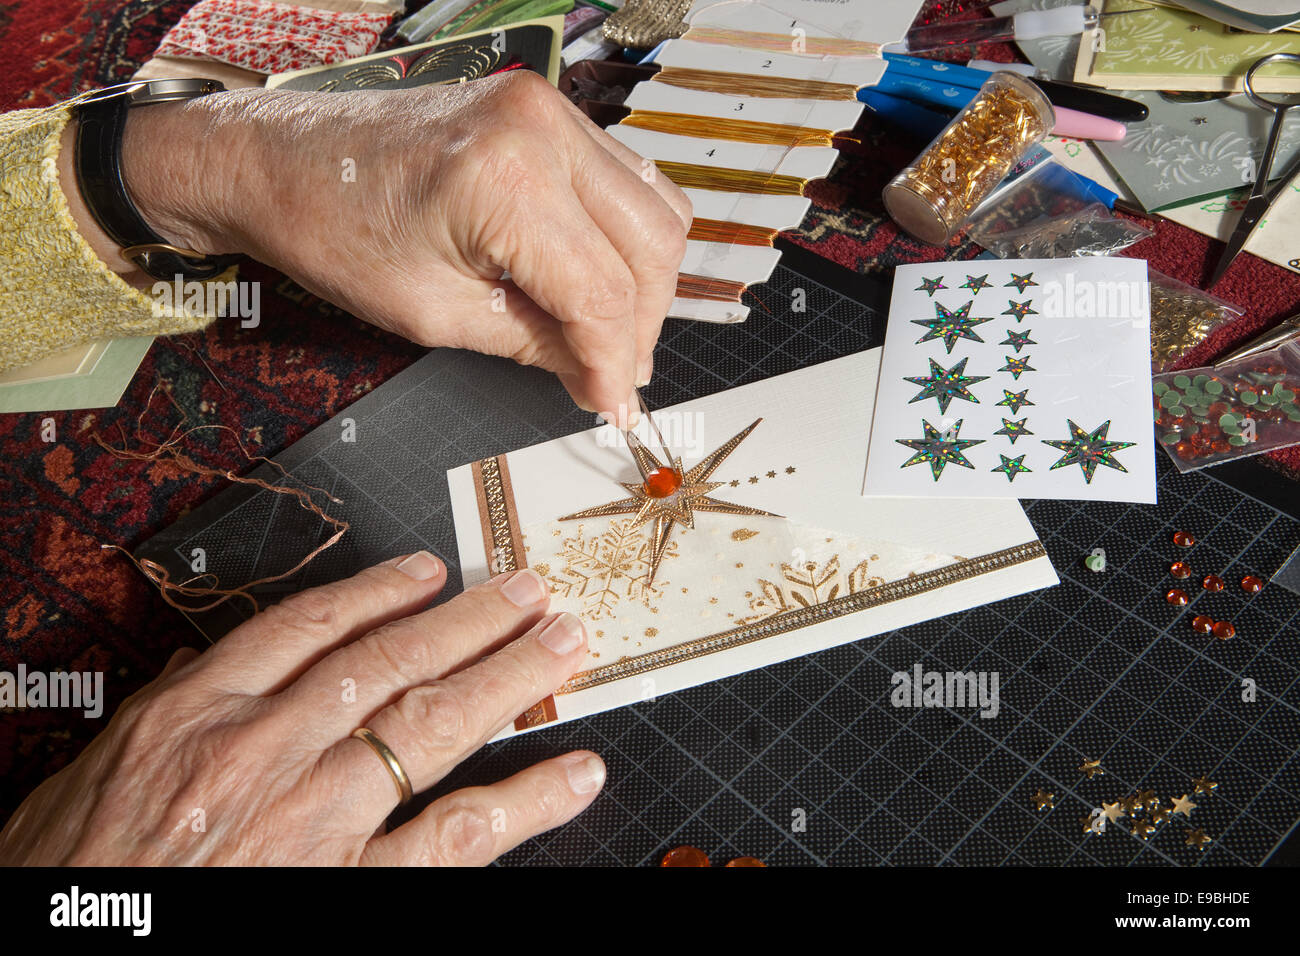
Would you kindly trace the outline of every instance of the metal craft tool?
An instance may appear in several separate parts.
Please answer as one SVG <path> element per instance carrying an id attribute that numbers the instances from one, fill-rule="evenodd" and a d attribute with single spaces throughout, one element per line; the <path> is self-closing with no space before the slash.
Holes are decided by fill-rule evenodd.
<path id="1" fill-rule="evenodd" d="M 1300 339 L 1300 313 L 1288 318 L 1256 337 L 1242 344 L 1215 362 L 1214 367 L 1220 367 L 1241 359 L 1253 356 L 1276 348 L 1290 341 Z"/>
<path id="2" fill-rule="evenodd" d="M 668 468 L 676 474 L 680 466 L 680 459 L 673 455 L 639 390 L 634 389 L 641 415 L 648 421 L 649 426 L 661 448 Z M 645 448 L 644 444 L 630 428 L 623 431 L 643 482 L 650 482 L 653 473 L 648 466 L 648 456 L 637 452 Z"/>
<path id="3" fill-rule="evenodd" d="M 1247 71 L 1243 80 L 1244 91 L 1253 103 L 1263 109 L 1274 113 L 1263 156 L 1246 205 L 1206 288 L 1213 287 L 1224 275 L 1268 210 L 1300 168 L 1300 157 L 1296 158 L 1271 187 L 1272 166 L 1280 141 L 1287 112 L 1298 103 L 1272 100 L 1256 92 L 1252 83 L 1254 75 L 1260 68 L 1272 62 L 1285 61 L 1300 65 L 1300 53 L 1274 53 L 1257 60 Z"/>

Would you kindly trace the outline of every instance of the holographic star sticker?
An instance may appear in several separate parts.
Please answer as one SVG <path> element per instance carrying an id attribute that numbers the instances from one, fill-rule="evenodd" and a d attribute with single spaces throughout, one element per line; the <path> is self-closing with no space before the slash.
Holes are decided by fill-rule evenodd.
<path id="1" fill-rule="evenodd" d="M 956 310 L 950 310 L 939 303 L 934 303 L 936 315 L 933 319 L 910 320 L 915 324 L 927 327 L 928 331 L 916 344 L 941 338 L 949 355 L 959 339 L 966 339 L 979 343 L 985 342 L 974 330 L 975 326 L 992 320 L 992 318 L 971 318 L 970 313 L 974 300 L 967 302 Z"/>
<path id="2" fill-rule="evenodd" d="M 934 481 L 938 481 L 945 466 L 951 464 L 973 469 L 974 465 L 968 461 L 963 452 L 965 448 L 981 443 L 985 440 L 959 439 L 959 432 L 964 420 L 959 420 L 942 434 L 927 421 L 922 420 L 924 437 L 919 439 L 894 439 L 899 443 L 913 449 L 915 453 L 900 468 L 922 463 L 929 463 Z"/>
<path id="3" fill-rule="evenodd" d="M 1009 482 L 1013 481 L 1017 474 L 1031 471 L 1033 470 L 1023 465 L 1023 461 L 1026 456 L 1022 455 L 1015 458 L 1010 458 L 999 453 L 999 457 L 1001 461 L 1000 465 L 991 469 L 992 472 L 1000 472 L 1006 475 Z"/>
<path id="4" fill-rule="evenodd" d="M 1014 316 L 1017 322 L 1022 321 L 1024 317 L 1031 314 L 1035 315 L 1039 313 L 1031 308 L 1032 299 L 1021 302 L 1017 302 L 1008 299 L 1009 308 L 1000 314 Z"/>
<path id="5" fill-rule="evenodd" d="M 1044 440 L 1044 444 L 1054 447 L 1064 452 L 1060 460 L 1051 466 L 1051 470 L 1077 464 L 1081 467 L 1085 482 L 1090 483 L 1099 464 L 1126 473 L 1126 468 L 1114 458 L 1115 453 L 1137 443 L 1108 441 L 1106 436 L 1111 421 L 1104 422 L 1090 433 L 1071 420 L 1066 419 L 1071 438 L 1064 440 Z"/>
<path id="6" fill-rule="evenodd" d="M 922 391 L 908 403 L 934 398 L 938 403 L 940 412 L 944 413 L 953 398 L 960 398 L 966 401 L 978 404 L 978 399 L 969 392 L 969 386 L 985 380 L 988 376 L 969 376 L 965 374 L 965 367 L 968 359 L 964 358 L 950 369 L 945 369 L 933 359 L 929 359 L 930 373 L 929 377 L 905 377 L 906 381 L 922 387 Z"/>
<path id="7" fill-rule="evenodd" d="M 936 291 L 948 288 L 942 282 L 942 277 L 937 277 L 932 279 L 923 277 L 921 286 L 917 287 L 914 291 L 925 291 L 931 298 Z"/>
<path id="8" fill-rule="evenodd" d="M 998 435 L 1004 435 L 1009 438 L 1009 441 L 1014 445 L 1018 437 L 1035 434 L 1026 428 L 1027 417 L 1018 420 L 1014 420 L 1003 418 L 1001 419 L 1003 427 L 992 434 Z"/>
<path id="9" fill-rule="evenodd" d="M 1012 374 L 1013 378 L 1017 380 L 1022 373 L 1036 371 L 1036 369 L 1029 365 L 1030 356 L 1027 355 L 1022 358 L 1007 356 L 1003 356 L 1006 360 L 1006 364 L 997 370 L 1002 371 L 1006 371 Z"/>
<path id="10" fill-rule="evenodd" d="M 997 344 L 1012 346 L 1015 352 L 1019 353 L 1021 348 L 1038 344 L 1030 338 L 1031 330 L 1021 333 L 1008 329 L 1007 334 L 1008 338 Z"/>
<path id="11" fill-rule="evenodd" d="M 1028 286 L 1036 286 L 1040 284 L 1032 280 L 1032 272 L 1024 275 L 1011 274 L 1011 280 L 1003 287 L 1016 287 L 1019 294 L 1023 294 L 1025 290 Z"/>
<path id="12" fill-rule="evenodd" d="M 644 482 L 619 482 L 633 496 L 617 500 L 562 517 L 561 521 L 620 515 L 634 515 L 633 528 L 652 520 L 650 570 L 647 583 L 652 583 L 667 547 L 672 530 L 679 524 L 688 529 L 694 529 L 695 512 L 713 512 L 725 514 L 782 517 L 765 511 L 712 498 L 707 494 L 726 483 L 709 481 L 710 476 L 760 422 L 761 418 L 705 457 L 689 471 L 684 471 L 679 458 L 671 465 L 681 476 L 681 484 L 675 492 L 664 497 L 650 495 Z M 668 467 L 642 444 L 630 448 L 646 474 Z"/>
<path id="13" fill-rule="evenodd" d="M 1003 388 L 1004 398 L 995 405 L 1008 407 L 1013 414 L 1018 412 L 1022 406 L 1029 406 L 1036 404 L 1032 401 L 1027 399 L 1028 388 L 1019 392 L 1012 392 Z"/>
<path id="14" fill-rule="evenodd" d="M 988 273 L 980 276 L 975 276 L 967 275 L 967 281 L 957 288 L 970 288 L 974 294 L 978 294 L 978 292 L 985 288 L 991 288 L 992 284 L 987 281 Z"/>

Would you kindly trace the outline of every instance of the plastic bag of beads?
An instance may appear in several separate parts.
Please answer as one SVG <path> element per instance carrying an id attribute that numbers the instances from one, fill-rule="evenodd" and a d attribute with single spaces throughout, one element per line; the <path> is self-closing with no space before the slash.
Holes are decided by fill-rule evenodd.
<path id="1" fill-rule="evenodd" d="M 1181 473 L 1300 443 L 1300 343 L 1290 342 L 1274 349 L 1222 365 L 1159 373 L 1152 378 L 1156 437 Z"/>
<path id="2" fill-rule="evenodd" d="M 1098 198 L 1091 183 L 1057 163 L 1049 162 L 1031 171 L 977 210 L 968 229 L 968 237 L 1000 258 L 1055 258 L 1086 255 L 1113 255 L 1154 234 L 1152 230 L 1112 213 Z"/>
<path id="3" fill-rule="evenodd" d="M 1162 372 L 1170 369 L 1223 325 L 1242 316 L 1244 311 L 1217 297 L 1149 268 L 1148 273 L 1151 292 L 1151 316 L 1152 372 Z"/>

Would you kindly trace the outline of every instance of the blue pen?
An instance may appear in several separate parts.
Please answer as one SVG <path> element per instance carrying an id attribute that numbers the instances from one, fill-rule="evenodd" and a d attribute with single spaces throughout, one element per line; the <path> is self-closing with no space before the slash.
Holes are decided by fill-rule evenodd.
<path id="1" fill-rule="evenodd" d="M 888 72 L 908 75 L 947 85 L 963 86 L 979 89 L 988 78 L 989 72 L 955 64 L 916 57 L 886 51 L 882 54 L 888 63 Z"/>

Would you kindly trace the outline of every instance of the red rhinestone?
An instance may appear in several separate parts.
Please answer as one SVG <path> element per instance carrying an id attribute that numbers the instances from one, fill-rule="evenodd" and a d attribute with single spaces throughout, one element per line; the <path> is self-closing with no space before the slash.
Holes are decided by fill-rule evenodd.
<path id="1" fill-rule="evenodd" d="M 1171 575 L 1178 579 L 1185 579 L 1189 577 L 1191 573 L 1191 569 L 1189 565 L 1181 561 L 1176 561 L 1171 565 L 1169 570 Z"/>
<path id="2" fill-rule="evenodd" d="M 644 483 L 646 494 L 653 498 L 665 498 L 671 495 L 679 489 L 682 483 L 681 475 L 674 469 L 667 467 L 660 467 L 649 473 Z"/>
<path id="3" fill-rule="evenodd" d="M 1196 543 L 1196 539 L 1191 533 L 1184 531 L 1179 531 L 1174 534 L 1173 539 L 1174 544 L 1184 548 L 1190 548 Z"/>
<path id="4" fill-rule="evenodd" d="M 1235 627 L 1230 621 L 1218 621 L 1213 624 L 1212 631 L 1213 635 L 1222 640 L 1227 640 L 1235 636 Z"/>
<path id="5" fill-rule="evenodd" d="M 1203 634 L 1208 634 L 1212 633 L 1215 623 L 1210 617 L 1203 615 L 1198 615 L 1192 619 L 1191 625 L 1194 631 Z"/>
<path id="6" fill-rule="evenodd" d="M 1215 439 L 1210 444 L 1210 450 L 1217 454 L 1224 454 L 1230 451 L 1231 447 L 1227 441 L 1220 439 Z"/>
<path id="7" fill-rule="evenodd" d="M 732 867 L 766 867 L 766 864 L 753 857 L 739 857 L 728 862 L 725 866 L 729 868 Z"/>
<path id="8" fill-rule="evenodd" d="M 1263 580 L 1256 576 L 1252 575 L 1247 575 L 1242 579 L 1241 584 L 1242 590 L 1249 594 L 1256 594 L 1260 592 L 1264 585 Z"/>
<path id="9" fill-rule="evenodd" d="M 1189 602 L 1189 598 L 1185 591 L 1176 588 L 1168 591 L 1166 595 L 1167 602 L 1176 606 L 1186 606 Z"/>
<path id="10" fill-rule="evenodd" d="M 1225 584 L 1222 578 L 1217 575 L 1212 574 L 1206 576 L 1203 580 L 1203 587 L 1207 590 L 1213 592 L 1219 592 L 1224 590 Z"/>
<path id="11" fill-rule="evenodd" d="M 1175 452 L 1181 459 L 1188 459 L 1194 457 L 1196 451 L 1189 442 L 1185 440 L 1181 440 L 1174 445 Z"/>
<path id="12" fill-rule="evenodd" d="M 680 846 L 669 851 L 663 858 L 661 867 L 709 867 L 711 864 L 706 854 L 697 848 L 690 846 Z"/>

